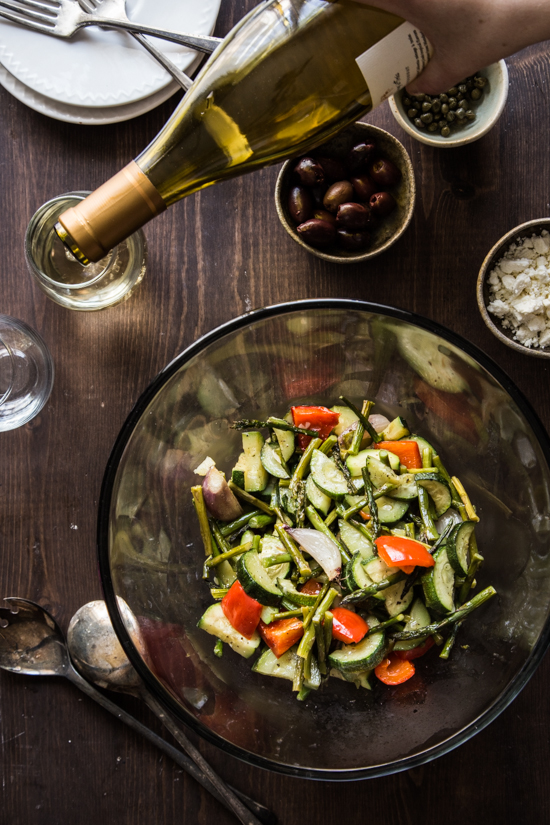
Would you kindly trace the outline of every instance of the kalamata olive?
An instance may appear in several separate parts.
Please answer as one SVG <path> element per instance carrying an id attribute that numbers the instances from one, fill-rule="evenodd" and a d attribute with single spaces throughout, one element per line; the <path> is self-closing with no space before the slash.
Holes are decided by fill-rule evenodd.
<path id="1" fill-rule="evenodd" d="M 303 185 L 311 187 L 324 182 L 325 177 L 323 169 L 317 161 L 309 157 L 304 157 L 300 159 L 295 167 L 294 171 Z"/>
<path id="2" fill-rule="evenodd" d="M 342 162 L 336 159 L 327 157 L 318 157 L 317 161 L 321 166 L 325 175 L 325 181 L 330 183 L 342 180 L 346 178 L 347 174 L 346 168 Z"/>
<path id="3" fill-rule="evenodd" d="M 361 201 L 369 201 L 371 196 L 377 192 L 377 187 L 367 174 L 361 174 L 363 175 L 355 176 L 350 178 L 353 187 L 357 197 Z"/>
<path id="4" fill-rule="evenodd" d="M 289 211 L 294 221 L 298 224 L 302 223 L 308 220 L 313 216 L 314 208 L 313 198 L 309 190 L 302 186 L 293 186 L 290 190 L 288 200 L 288 205 Z"/>
<path id="5" fill-rule="evenodd" d="M 351 183 L 345 179 L 332 184 L 327 191 L 323 200 L 323 205 L 329 212 L 336 213 L 338 207 L 341 203 L 350 202 L 353 198 L 354 191 Z"/>
<path id="6" fill-rule="evenodd" d="M 316 209 L 313 215 L 313 218 L 319 220 L 326 221 L 334 225 L 336 224 L 336 217 L 331 213 L 323 209 Z"/>
<path id="7" fill-rule="evenodd" d="M 392 186 L 398 183 L 402 179 L 401 171 L 397 168 L 393 162 L 387 159 L 381 158 L 373 162 L 369 169 L 369 174 L 376 184 L 383 186 Z"/>
<path id="8" fill-rule="evenodd" d="M 375 193 L 370 199 L 369 206 L 374 214 L 382 218 L 390 214 L 395 208 L 397 204 L 392 194 L 386 191 Z"/>
<path id="9" fill-rule="evenodd" d="M 354 145 L 348 154 L 346 161 L 350 170 L 354 172 L 360 171 L 366 169 L 367 165 L 374 157 L 376 150 L 376 145 L 371 142 L 364 142 Z"/>
<path id="10" fill-rule="evenodd" d="M 323 204 L 323 200 L 325 195 L 328 188 L 327 184 L 321 184 L 310 189 L 311 194 L 313 199 L 314 208 L 324 209 Z"/>
<path id="11" fill-rule="evenodd" d="M 361 230 L 367 228 L 369 216 L 369 210 L 359 203 L 344 203 L 339 205 L 336 215 L 336 224 L 338 228 L 354 230 Z"/>
<path id="12" fill-rule="evenodd" d="M 326 221 L 314 219 L 310 219 L 297 227 L 297 231 L 300 237 L 307 243 L 317 247 L 322 247 L 327 246 L 334 242 L 336 233 L 335 225 Z"/>
<path id="13" fill-rule="evenodd" d="M 365 248 L 368 244 L 370 239 L 370 234 L 366 231 L 354 231 L 346 229 L 339 229 L 336 234 L 338 245 L 349 251 L 358 251 Z"/>

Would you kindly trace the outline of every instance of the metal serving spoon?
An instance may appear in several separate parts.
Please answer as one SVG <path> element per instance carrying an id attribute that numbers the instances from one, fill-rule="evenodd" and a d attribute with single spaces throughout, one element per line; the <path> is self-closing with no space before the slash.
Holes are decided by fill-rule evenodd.
<path id="1" fill-rule="evenodd" d="M 63 676 L 119 719 L 159 748 L 192 776 L 224 805 L 232 810 L 244 825 L 272 825 L 276 820 L 272 812 L 242 794 L 229 788 L 216 774 L 191 743 L 189 749 L 198 753 L 200 760 L 200 766 L 106 697 L 77 671 L 73 665 L 63 633 L 53 618 L 46 610 L 30 600 L 11 597 L 3 600 L 9 606 L 0 608 L 0 668 L 20 674 L 46 676 Z M 74 638 L 93 626 L 82 621 L 84 611 L 87 606 L 76 613 L 72 621 Z M 159 716 L 178 740 L 186 738 L 159 706 Z M 236 792 L 242 797 L 246 806 L 235 797 Z M 107 663 L 112 653 L 112 646 L 107 653 Z M 79 622 L 75 621 L 78 613 L 82 614 Z M 121 682 L 132 679 L 128 674 Z M 118 642 L 111 625 L 111 633 Z M 105 679 L 104 684 L 113 688 Z M 137 684 L 130 689 L 139 689 Z"/>

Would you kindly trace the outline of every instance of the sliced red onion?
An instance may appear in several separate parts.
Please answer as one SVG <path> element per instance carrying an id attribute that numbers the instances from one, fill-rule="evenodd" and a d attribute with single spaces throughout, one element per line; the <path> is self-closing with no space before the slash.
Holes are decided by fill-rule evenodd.
<path id="1" fill-rule="evenodd" d="M 330 581 L 335 578 L 341 573 L 341 558 L 340 551 L 335 542 L 322 533 L 317 530 L 308 528 L 294 528 L 286 527 L 287 532 L 298 542 L 302 548 L 308 552 L 323 569 Z"/>
<path id="2" fill-rule="evenodd" d="M 382 432 L 391 422 L 383 415 L 375 413 L 369 416 L 368 420 L 378 434 Z"/>
<path id="3" fill-rule="evenodd" d="M 436 529 L 440 534 L 444 532 L 450 522 L 451 523 L 456 524 L 461 522 L 462 518 L 456 510 L 450 507 L 435 523 Z"/>

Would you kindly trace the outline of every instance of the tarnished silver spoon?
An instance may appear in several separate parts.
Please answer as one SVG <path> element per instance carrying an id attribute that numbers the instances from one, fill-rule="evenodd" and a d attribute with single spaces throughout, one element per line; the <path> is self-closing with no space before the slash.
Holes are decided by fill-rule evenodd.
<path id="1" fill-rule="evenodd" d="M 276 820 L 273 813 L 249 798 L 225 785 L 199 753 L 200 760 L 209 768 L 207 772 L 194 761 L 110 700 L 77 671 L 73 665 L 67 644 L 61 630 L 54 619 L 44 608 L 29 600 L 11 597 L 4 599 L 7 607 L 0 607 L 0 668 L 19 674 L 46 676 L 63 676 L 119 719 L 160 749 L 194 778 L 223 804 L 235 813 L 244 825 L 259 825 L 260 821 L 267 825 L 272 825 Z M 172 721 L 168 720 L 178 735 L 186 739 Z M 83 607 L 70 623 L 79 626 L 75 619 L 84 611 Z M 134 678 L 129 673 L 121 679 L 121 684 L 126 680 Z M 105 686 L 113 688 L 107 681 L 100 678 L 98 683 L 104 682 Z M 163 723 L 168 718 L 160 706 Z M 127 683 L 133 692 L 140 686 Z M 228 797 L 236 800 L 236 804 L 229 804 Z M 109 658 L 113 652 L 107 654 L 107 671 Z M 219 782 L 212 781 L 211 775 L 215 776 Z M 236 797 L 237 792 L 246 805 Z M 118 642 L 111 625 L 111 633 Z M 227 789 L 223 794 L 220 785 Z M 132 668 L 121 647 L 125 659 Z M 190 742 L 190 750 L 196 750 Z"/>

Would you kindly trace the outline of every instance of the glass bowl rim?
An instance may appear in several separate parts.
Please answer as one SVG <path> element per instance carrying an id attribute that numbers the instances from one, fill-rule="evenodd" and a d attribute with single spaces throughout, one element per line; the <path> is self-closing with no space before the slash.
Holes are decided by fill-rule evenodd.
<path id="1" fill-rule="evenodd" d="M 392 762 L 354 769 L 312 768 L 281 763 L 251 752 L 228 741 L 208 728 L 180 705 L 165 687 L 150 672 L 134 646 L 119 613 L 109 563 L 108 540 L 111 497 L 121 457 L 144 411 L 160 389 L 181 366 L 217 340 L 254 322 L 302 310 L 321 310 L 326 309 L 355 310 L 392 317 L 431 332 L 457 347 L 476 361 L 502 386 L 519 409 L 533 431 L 550 471 L 550 438 L 530 403 L 505 372 L 485 353 L 466 339 L 435 321 L 404 309 L 353 299 L 319 298 L 280 303 L 256 309 L 225 322 L 197 339 L 163 368 L 139 397 L 121 428 L 109 457 L 102 482 L 98 507 L 97 542 L 99 569 L 105 599 L 114 629 L 129 659 L 147 686 L 173 714 L 206 740 L 245 763 L 283 775 L 325 781 L 349 781 L 386 776 L 420 766 L 453 750 L 489 725 L 509 706 L 534 674 L 550 642 L 550 617 L 546 621 L 538 639 L 521 669 L 489 707 L 467 725 L 438 744 L 411 756 Z"/>

